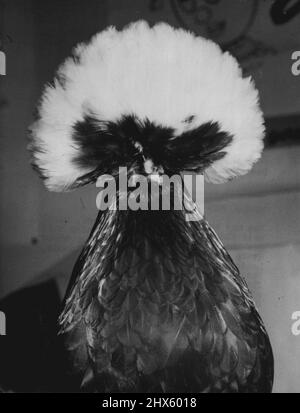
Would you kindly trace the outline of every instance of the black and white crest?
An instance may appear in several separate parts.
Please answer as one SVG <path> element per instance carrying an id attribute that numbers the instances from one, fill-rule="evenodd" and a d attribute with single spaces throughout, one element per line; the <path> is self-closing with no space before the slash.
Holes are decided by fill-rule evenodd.
<path id="1" fill-rule="evenodd" d="M 89 44 L 77 46 L 72 58 L 67 59 L 59 69 L 54 84 L 46 87 L 38 111 L 38 119 L 31 129 L 31 149 L 33 153 L 33 163 L 45 179 L 46 186 L 51 190 L 60 191 L 69 189 L 88 180 L 81 178 L 98 171 L 107 171 L 116 166 L 127 165 L 133 162 L 138 142 L 151 157 L 151 161 L 161 163 L 165 169 L 179 171 L 184 168 L 204 172 L 207 181 L 218 183 L 246 173 L 259 158 L 263 147 L 264 128 L 262 115 L 258 103 L 258 94 L 250 78 L 244 78 L 235 59 L 212 42 L 180 29 L 174 29 L 166 24 L 159 24 L 151 28 L 143 21 L 129 26 L 121 32 L 112 27 L 93 37 Z"/>

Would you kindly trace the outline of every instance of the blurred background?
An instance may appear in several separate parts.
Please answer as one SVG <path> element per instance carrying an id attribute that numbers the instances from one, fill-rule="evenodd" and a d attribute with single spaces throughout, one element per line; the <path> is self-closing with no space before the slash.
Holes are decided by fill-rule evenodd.
<path id="1" fill-rule="evenodd" d="M 227 184 L 205 186 L 205 212 L 208 220 L 220 237 L 247 280 L 271 338 L 276 362 L 275 392 L 300 392 L 300 337 L 292 334 L 292 314 L 300 309 L 300 77 L 292 73 L 292 54 L 300 48 L 300 1 L 215 0 L 0 0 L 0 50 L 5 52 L 7 61 L 6 76 L 0 76 L 0 297 L 0 311 L 5 311 L 7 318 L 7 337 L 0 337 L 0 379 L 20 391 L 31 391 L 39 380 L 39 390 L 53 389 L 49 380 L 55 382 L 56 371 L 52 364 L 57 364 L 59 356 L 50 354 L 53 349 L 35 326 L 41 324 L 48 335 L 55 331 L 56 316 L 74 263 L 89 233 L 97 213 L 95 204 L 96 188 L 88 187 L 66 194 L 48 193 L 29 165 L 29 156 L 26 150 L 26 130 L 32 119 L 35 106 L 45 83 L 51 80 L 58 65 L 78 42 L 87 40 L 95 33 L 112 24 L 120 28 L 128 23 L 141 18 L 153 23 L 163 20 L 177 27 L 182 27 L 214 40 L 225 50 L 229 50 L 240 62 L 246 75 L 253 77 L 259 90 L 267 128 L 266 147 L 262 159 L 248 175 Z M 42 378 L 47 365 L 48 379 Z"/>

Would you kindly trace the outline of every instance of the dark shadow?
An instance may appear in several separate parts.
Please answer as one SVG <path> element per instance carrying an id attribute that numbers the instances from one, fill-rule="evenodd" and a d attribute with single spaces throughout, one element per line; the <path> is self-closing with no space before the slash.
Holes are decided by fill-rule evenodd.
<path id="1" fill-rule="evenodd" d="M 60 310 L 61 302 L 55 281 L 51 280 L 39 285 L 23 289 L 9 296 L 0 302 L 0 308 L 6 317 L 6 336 L 0 336 L 0 388 L 4 391 L 9 391 L 27 393 L 49 393 L 74 392 L 76 388 L 74 379 L 68 375 L 68 364 L 61 337 L 57 335 L 57 318 Z"/>

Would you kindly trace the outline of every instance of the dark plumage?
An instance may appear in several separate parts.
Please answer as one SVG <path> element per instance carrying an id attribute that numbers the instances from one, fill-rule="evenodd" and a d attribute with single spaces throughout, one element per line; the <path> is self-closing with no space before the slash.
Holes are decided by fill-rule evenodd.
<path id="1" fill-rule="evenodd" d="M 195 222 L 186 222 L 184 211 L 128 211 L 99 212 L 95 226 L 74 269 L 63 313 L 60 318 L 62 332 L 66 334 L 74 365 L 82 376 L 82 389 L 86 391 L 111 392 L 271 392 L 273 376 L 273 359 L 269 340 L 245 282 L 215 233 L 203 218 Z M 144 156 L 154 158 L 165 171 L 176 174 L 183 169 L 201 170 L 214 159 L 221 158 L 223 149 L 231 138 L 220 132 L 216 124 L 206 125 L 175 139 L 171 130 L 164 130 L 147 122 L 143 125 L 131 117 L 107 128 L 111 135 L 109 141 L 90 125 L 76 125 L 76 140 L 80 143 L 81 133 L 89 132 L 80 162 L 91 162 L 98 150 L 104 160 L 114 159 L 117 166 L 124 163 L 132 170 L 142 173 Z M 144 155 L 134 151 L 136 141 L 146 149 Z"/>
<path id="2" fill-rule="evenodd" d="M 73 184 L 72 188 L 96 181 L 100 174 L 108 173 L 113 174 L 118 172 L 119 166 L 123 165 L 131 167 L 135 166 L 135 172 L 145 173 L 144 169 L 138 170 L 143 164 L 140 153 L 134 145 L 136 142 L 142 146 L 144 159 L 151 159 L 155 165 L 162 165 L 165 173 L 169 175 L 176 174 L 186 171 L 201 173 L 214 162 L 222 158 L 225 154 L 224 148 L 231 142 L 232 136 L 222 131 L 216 122 L 209 122 L 176 136 L 173 129 L 157 125 L 147 120 L 141 121 L 133 115 L 128 115 L 121 118 L 117 123 L 107 122 L 100 122 L 91 116 L 86 116 L 84 121 L 78 122 L 73 128 L 73 139 L 80 149 L 80 155 L 72 162 L 80 167 L 93 169 L 93 171 L 81 177 Z"/>

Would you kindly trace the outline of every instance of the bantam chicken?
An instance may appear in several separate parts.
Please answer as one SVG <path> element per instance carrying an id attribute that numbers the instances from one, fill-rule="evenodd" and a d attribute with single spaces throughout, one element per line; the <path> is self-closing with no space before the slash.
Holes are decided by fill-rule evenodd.
<path id="1" fill-rule="evenodd" d="M 216 234 L 198 210 L 198 220 L 186 220 L 186 213 L 171 206 L 169 210 L 138 210 L 111 208 L 99 212 L 93 229 L 74 268 L 59 323 L 72 357 L 73 368 L 80 377 L 82 392 L 229 392 L 271 392 L 273 379 L 273 357 L 269 339 L 246 283 Z M 263 148 L 264 124 L 258 101 L 258 94 L 250 78 L 244 78 L 236 60 L 212 42 L 181 29 L 175 29 L 163 23 L 150 27 L 144 22 L 137 22 L 120 31 L 111 27 L 92 38 L 89 44 L 81 44 L 59 69 L 53 84 L 47 85 L 38 108 L 38 118 L 31 128 L 30 149 L 33 155 L 33 164 L 43 178 L 48 189 L 54 191 L 67 191 L 95 181 L 104 174 L 109 174 L 117 180 L 119 167 L 126 167 L 130 177 L 139 174 L 151 181 L 153 177 L 180 175 L 185 171 L 204 175 L 207 182 L 222 183 L 236 176 L 245 174 L 260 157 Z M 115 194 L 116 204 L 121 195 L 120 191 Z"/>

